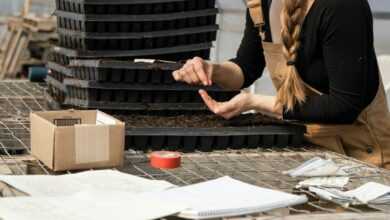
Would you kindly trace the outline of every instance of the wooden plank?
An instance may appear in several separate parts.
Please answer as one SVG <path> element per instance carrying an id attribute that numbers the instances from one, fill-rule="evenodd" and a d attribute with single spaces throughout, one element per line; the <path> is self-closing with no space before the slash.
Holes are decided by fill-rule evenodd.
<path id="1" fill-rule="evenodd" d="M 4 56 L 6 54 L 9 49 L 10 45 L 11 47 L 11 42 L 15 36 L 17 32 L 13 29 L 15 28 L 9 27 L 9 31 L 6 32 L 7 34 L 6 38 L 3 42 L 2 40 L 3 44 L 1 50 Z M 3 63 L 4 61 L 1 62 L 1 63 L 3 67 Z"/>
<path id="2" fill-rule="evenodd" d="M 21 28 L 17 30 L 15 30 L 16 32 L 15 37 L 12 37 L 11 41 L 6 51 L 5 50 L 4 59 L 2 65 L 2 69 L 0 73 L 0 79 L 4 79 L 4 78 L 8 71 L 14 55 L 15 51 L 16 47 L 17 48 L 19 40 L 22 34 L 23 30 Z"/>
<path id="3" fill-rule="evenodd" d="M 33 15 L 29 15 L 24 18 L 24 26 L 30 30 L 34 32 L 51 32 L 55 30 L 56 26 L 56 18 L 54 17 L 37 17 Z"/>
<path id="4" fill-rule="evenodd" d="M 18 68 L 17 64 L 18 64 L 22 54 L 23 50 L 27 49 L 28 45 L 29 38 L 29 34 L 28 34 L 24 32 L 20 38 L 14 54 L 12 60 L 11 64 L 6 76 L 11 78 L 15 78 L 17 73 L 18 72 L 20 68 Z"/>
<path id="5" fill-rule="evenodd" d="M 2 37 L 0 45 L 0 53 L 4 53 L 6 51 L 7 45 L 8 45 L 10 41 L 12 36 L 12 32 L 6 31 Z"/>
<path id="6" fill-rule="evenodd" d="M 273 217 L 267 216 L 269 217 L 249 218 L 239 218 L 241 219 L 236 218 L 233 220 L 334 220 L 385 220 L 389 220 L 390 218 L 390 213 L 374 212 L 372 213 L 345 213 L 323 214 L 313 214 L 297 215 L 287 216 L 277 217 Z"/>
<path id="7" fill-rule="evenodd" d="M 19 38 L 20 40 L 23 30 L 21 29 L 17 30 L 16 29 L 16 34 L 13 36 L 16 36 L 12 38 L 9 46 L 5 52 L 4 63 L 3 61 L 2 67 L 3 67 L 1 75 L 1 79 L 4 79 L 5 76 L 8 72 L 13 59 L 15 53 L 18 46 Z"/>
<path id="8" fill-rule="evenodd" d="M 23 19 L 21 17 L 17 17 L 15 16 L 13 17 L 9 17 L 7 21 L 7 24 L 8 28 L 18 29 L 22 27 L 23 25 Z"/>
<path id="9" fill-rule="evenodd" d="M 25 0 L 23 9 L 22 10 L 21 16 L 24 17 L 26 17 L 29 13 L 31 5 L 31 0 Z"/>

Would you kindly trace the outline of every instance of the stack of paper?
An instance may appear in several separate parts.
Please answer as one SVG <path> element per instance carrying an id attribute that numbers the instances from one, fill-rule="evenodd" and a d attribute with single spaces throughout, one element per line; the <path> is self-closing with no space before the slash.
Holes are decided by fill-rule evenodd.
<path id="1" fill-rule="evenodd" d="M 161 200 L 157 198 L 143 195 L 123 192 L 87 191 L 89 192 L 80 192 L 72 195 L 52 197 L 17 197 L 0 199 L 0 219 L 5 220 L 85 220 L 89 219 L 98 220 L 105 220 L 109 219 L 122 220 L 146 220 L 157 219 L 176 214 L 185 209 L 184 205 L 172 202 L 168 200 Z"/>
<path id="2" fill-rule="evenodd" d="M 175 187 L 174 185 L 168 182 L 164 181 L 150 180 L 127 174 L 113 170 L 101 170 L 99 171 L 88 171 L 75 174 L 71 174 L 58 176 L 42 175 L 20 176 L 0 175 L 0 182 L 3 182 L 31 196 L 66 196 L 80 192 L 91 191 L 91 190 L 98 191 L 98 190 L 105 191 L 120 191 L 132 193 L 138 193 L 154 191 L 161 191 L 170 188 Z"/>
<path id="3" fill-rule="evenodd" d="M 349 177 L 347 177 L 348 174 L 344 170 L 345 167 L 335 163 L 333 160 L 329 159 L 326 160 L 318 157 L 314 157 L 295 168 L 282 173 L 292 176 L 290 177 L 309 177 L 309 179 L 304 180 L 298 183 L 297 188 L 307 188 L 311 186 L 323 187 L 336 188 L 343 188 L 349 181 Z"/>
<path id="4" fill-rule="evenodd" d="M 158 181 L 150 180 L 112 170 L 103 170 L 99 171 L 89 171 L 76 174 L 72 174 L 57 176 L 38 175 L 26 176 L 10 176 L 4 175 L 0 176 L 0 182 L 3 182 L 10 186 L 31 196 L 32 197 L 24 197 L 4 198 L 0 199 L 0 219 L 9 220 L 50 220 L 54 219 L 71 220 L 83 220 L 88 219 L 103 220 L 110 219 L 123 220 L 127 219 L 142 220 L 155 219 L 179 213 L 179 212 L 189 207 L 180 204 L 150 196 L 146 196 L 146 192 L 151 193 L 165 190 L 176 186 L 165 181 Z"/>
<path id="5" fill-rule="evenodd" d="M 0 200 L 0 219 L 9 220 L 50 220 L 54 219 L 69 220 L 81 220 L 90 219 L 99 220 L 114 219 L 119 220 L 123 219 L 142 220 L 155 219 L 179 213 L 179 217 L 194 219 L 204 219 L 243 215 L 296 205 L 307 202 L 306 196 L 299 196 L 263 188 L 248 184 L 226 177 L 206 182 L 183 187 L 177 187 L 165 181 L 154 181 L 110 170 L 103 171 L 92 171 L 60 176 L 0 176 L 0 180 L 32 196 L 30 197 L 4 198 Z"/>
<path id="6" fill-rule="evenodd" d="M 180 213 L 178 217 L 193 219 L 201 219 L 216 218 L 243 215 L 267 211 L 274 209 L 286 207 L 304 203 L 307 202 L 307 197 L 294 195 L 282 192 L 259 187 L 253 185 L 247 184 L 229 177 L 224 177 L 215 180 L 178 188 L 174 188 L 163 192 L 157 193 L 161 198 L 169 198 L 170 201 L 176 202 L 184 205 L 190 208 Z"/>
<path id="7" fill-rule="evenodd" d="M 334 189 L 322 188 L 314 187 L 310 187 L 309 190 L 315 193 L 322 198 L 328 200 L 332 200 L 337 201 L 342 203 L 355 204 L 390 204 L 390 187 L 385 185 L 379 184 L 380 183 L 369 182 L 353 190 L 347 191 L 346 192 Z"/>

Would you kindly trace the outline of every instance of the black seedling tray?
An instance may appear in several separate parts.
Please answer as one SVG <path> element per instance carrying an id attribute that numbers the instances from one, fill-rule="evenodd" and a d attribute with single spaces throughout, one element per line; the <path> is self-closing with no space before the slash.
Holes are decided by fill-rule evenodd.
<path id="1" fill-rule="evenodd" d="M 46 95 L 46 101 L 50 107 L 53 103 L 57 103 L 56 106 L 62 106 L 65 101 L 67 93 L 67 88 L 63 83 L 65 79 L 69 78 L 73 78 L 72 69 L 66 67 L 53 61 L 59 59 L 63 60 L 66 56 L 62 56 L 55 53 L 51 53 L 50 56 L 49 61 L 46 66 L 50 71 L 45 80 L 47 84 Z"/>
<path id="2" fill-rule="evenodd" d="M 61 91 L 65 93 L 67 92 L 67 89 L 65 85 L 57 79 L 52 76 L 53 75 L 48 75 L 45 80 L 47 84 L 52 86 Z"/>
<path id="3" fill-rule="evenodd" d="M 56 11 L 58 28 L 82 32 L 93 32 L 102 33 L 106 32 L 113 33 L 126 32 L 124 33 L 135 32 L 137 33 L 142 32 L 146 32 L 174 30 L 188 28 L 194 28 L 202 26 L 215 25 L 216 23 L 216 17 L 218 13 L 218 9 L 214 8 L 214 9 L 199 10 L 195 11 L 164 14 L 129 15 L 107 14 L 102 15 L 98 14 L 80 14 L 61 11 Z"/>
<path id="4" fill-rule="evenodd" d="M 53 48 L 49 55 L 49 59 L 48 60 L 53 63 L 57 64 L 57 65 L 65 67 L 69 65 L 70 63 L 71 58 L 59 52 L 54 49 L 56 47 L 53 47 Z"/>
<path id="5" fill-rule="evenodd" d="M 154 85 L 134 84 L 100 83 L 93 81 L 87 81 L 71 79 L 66 79 L 64 83 L 67 89 L 67 95 L 66 104 L 77 106 L 83 108 L 94 108 L 110 110 L 153 110 L 157 111 L 170 110 L 206 110 L 205 106 L 197 90 L 202 87 L 194 87 L 178 83 L 174 85 Z M 239 93 L 238 91 L 223 91 L 218 88 L 215 87 L 206 89 L 212 97 L 219 101 L 227 101 Z"/>
<path id="6" fill-rule="evenodd" d="M 106 51 L 109 50 L 139 50 L 146 49 L 165 48 L 197 44 L 211 42 L 216 40 L 218 26 L 197 30 L 193 28 L 189 31 L 173 30 L 162 33 L 154 34 L 156 33 L 143 34 L 141 33 L 137 35 L 133 34 L 121 34 L 117 35 L 113 34 L 98 34 L 92 37 L 90 33 L 86 36 L 81 36 L 84 34 L 75 34 L 73 31 L 59 30 L 59 45 L 68 48 L 82 50 L 93 50 L 91 51 L 102 50 Z M 105 35 L 108 35 L 106 39 Z"/>
<path id="7" fill-rule="evenodd" d="M 206 151 L 229 149 L 253 148 L 264 147 L 294 147 L 303 146 L 305 127 L 297 125 L 263 125 L 265 126 L 249 127 L 208 128 L 126 128 L 126 148 L 146 151 L 151 150 L 159 150 L 163 149 L 170 150 L 182 150 L 186 152 L 190 152 L 195 150 Z"/>
<path id="8" fill-rule="evenodd" d="M 156 55 L 142 56 L 142 58 L 149 59 L 160 59 L 167 60 L 182 61 L 198 56 L 208 59 L 210 55 L 210 51 L 211 50 L 207 49 L 206 50 L 202 50 L 185 52 L 160 55 Z M 78 59 L 83 59 L 98 58 L 99 60 L 99 56 L 91 57 L 88 58 L 84 57 L 70 57 L 67 55 L 72 54 L 77 54 L 77 51 L 71 50 L 70 51 L 64 48 L 57 47 L 53 47 L 53 51 L 49 60 L 60 65 L 65 66 L 69 66 L 71 61 L 71 60 Z M 134 59 L 138 57 L 116 57 L 116 54 L 113 54 L 113 57 L 105 57 L 121 61 L 126 61 Z"/>
<path id="9" fill-rule="evenodd" d="M 205 87 L 203 86 L 194 86 L 188 85 L 184 83 L 179 82 L 169 85 L 160 85 L 140 84 L 110 83 L 102 83 L 95 81 L 81 80 L 77 79 L 65 78 L 63 84 L 67 86 L 72 86 L 89 89 L 89 88 L 105 90 L 119 90 L 147 92 L 150 91 L 159 91 L 163 92 L 167 91 L 176 92 L 196 92 L 196 94 L 199 89 L 203 89 L 211 93 L 219 92 L 223 93 L 228 92 L 236 94 L 240 91 L 231 91 L 223 90 L 216 86 Z"/>
<path id="10" fill-rule="evenodd" d="M 168 115 L 160 115 L 144 113 L 133 113 L 126 115 L 114 115 L 120 120 L 126 123 L 126 147 L 138 150 L 181 150 L 190 152 L 196 150 L 206 151 L 228 149 L 254 148 L 263 147 L 277 147 L 300 146 L 303 142 L 303 137 L 306 130 L 305 125 L 296 124 L 289 122 L 268 117 L 260 114 L 246 114 L 227 120 L 213 114 L 207 113 L 190 114 L 186 113 L 175 113 Z"/>
<path id="11" fill-rule="evenodd" d="M 169 13 L 185 11 L 198 10 L 206 9 L 215 7 L 215 0 L 145 0 L 108 0 L 56 0 L 56 6 L 57 10 L 86 14 L 135 14 L 133 15 L 141 14 L 164 13 Z"/>
<path id="12" fill-rule="evenodd" d="M 47 88 L 44 92 L 43 95 L 46 101 L 46 105 L 49 111 L 50 110 L 60 110 L 64 108 L 65 106 L 59 102 L 59 95 L 58 95 L 60 91 L 58 89 L 57 92 L 53 92 L 53 87 L 49 87 L 49 84 Z M 65 98 L 65 94 L 62 93 L 62 99 L 64 102 Z"/>
<path id="13" fill-rule="evenodd" d="M 144 111 L 163 112 L 167 113 L 172 111 L 179 112 L 197 111 L 201 112 L 207 111 L 206 106 L 202 103 L 151 103 L 133 102 L 135 103 L 127 102 L 105 101 L 96 101 L 81 99 L 70 95 L 66 97 L 64 104 L 68 106 L 79 109 L 97 109 L 112 113 L 119 113 L 119 112 L 127 114 L 134 111 Z M 75 91 L 81 93 L 80 90 L 72 90 L 68 88 L 68 91 L 73 92 Z M 150 96 L 149 94 L 146 96 Z"/>
<path id="14" fill-rule="evenodd" d="M 49 79 L 49 81 L 47 81 L 47 92 L 46 90 L 48 97 L 50 96 L 50 101 L 54 103 L 54 102 L 58 104 L 56 105 L 62 106 L 65 102 L 67 94 L 64 90 L 63 92 L 63 88 L 58 88 L 55 86 L 59 84 L 57 83 L 53 83 L 54 79 Z M 46 102 L 50 103 L 48 98 Z"/>
<path id="15" fill-rule="evenodd" d="M 190 59 L 197 56 L 208 59 L 210 55 L 210 49 L 212 46 L 212 42 L 209 43 L 204 43 L 191 45 L 171 47 L 167 48 L 150 49 L 140 50 L 124 50 L 120 51 L 116 50 L 102 51 L 81 51 L 69 49 L 61 47 L 55 47 L 53 48 L 55 52 L 60 54 L 68 58 L 59 60 L 61 65 L 68 65 L 70 60 L 76 58 L 80 59 L 95 58 L 112 58 L 127 59 L 143 57 L 141 58 L 154 59 L 171 60 L 178 61 Z"/>
<path id="16" fill-rule="evenodd" d="M 101 60 L 73 60 L 71 63 L 71 67 L 75 78 L 84 80 L 113 83 L 133 83 L 146 84 L 144 83 L 153 84 L 171 84 L 175 83 L 172 72 L 182 67 L 182 63 L 164 63 L 160 62 L 154 63 L 144 63 L 129 61 Z"/>
<path id="17" fill-rule="evenodd" d="M 64 79 L 69 78 L 73 78 L 72 69 L 53 62 L 49 61 L 46 66 L 50 71 L 48 75 L 50 77 L 56 79 L 59 83 L 63 83 Z"/>
<path id="18" fill-rule="evenodd" d="M 219 25 L 213 24 L 211 25 L 201 26 L 189 28 L 185 28 L 172 30 L 164 30 L 166 29 L 156 31 L 146 32 L 124 32 L 124 31 L 112 33 L 113 32 L 105 32 L 101 33 L 97 32 L 87 32 L 75 31 L 62 28 L 57 29 L 58 33 L 62 35 L 70 35 L 78 38 L 97 39 L 101 40 L 110 39 L 136 39 L 151 38 L 166 37 L 184 35 L 195 34 L 202 33 L 215 32 L 219 29 Z"/>

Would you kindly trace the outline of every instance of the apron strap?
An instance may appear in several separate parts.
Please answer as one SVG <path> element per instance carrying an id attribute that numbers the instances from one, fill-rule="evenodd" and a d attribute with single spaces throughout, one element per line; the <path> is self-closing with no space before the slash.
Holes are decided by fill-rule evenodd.
<path id="1" fill-rule="evenodd" d="M 249 12 L 255 26 L 259 28 L 259 34 L 264 41 L 265 38 L 265 31 L 264 29 L 265 25 L 265 21 L 262 6 L 262 0 L 246 0 L 247 2 L 247 6 L 249 10 Z"/>

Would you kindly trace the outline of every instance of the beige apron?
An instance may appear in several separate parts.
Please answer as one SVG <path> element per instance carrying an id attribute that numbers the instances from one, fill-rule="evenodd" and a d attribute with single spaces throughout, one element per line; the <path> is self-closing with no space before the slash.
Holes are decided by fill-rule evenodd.
<path id="1" fill-rule="evenodd" d="M 308 141 L 312 143 L 333 151 L 347 155 L 378 166 L 390 169 L 390 114 L 388 108 L 384 87 L 380 78 L 380 85 L 376 96 L 372 103 L 364 110 L 353 124 L 349 125 L 334 125 L 308 124 L 306 137 Z M 283 46 L 280 44 L 276 44 L 263 41 L 262 45 L 266 62 L 271 78 L 276 89 L 280 88 L 281 83 L 287 68 L 287 62 L 283 54 Z M 264 26 L 264 19 L 261 8 L 261 0 L 247 0 L 250 13 L 254 23 L 258 27 Z M 306 84 L 306 95 L 323 95 L 319 92 Z M 260 27 L 260 35 L 264 40 L 264 35 Z"/>

